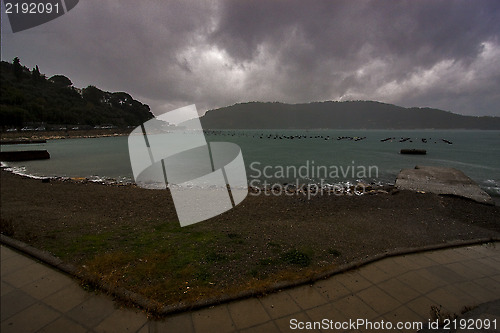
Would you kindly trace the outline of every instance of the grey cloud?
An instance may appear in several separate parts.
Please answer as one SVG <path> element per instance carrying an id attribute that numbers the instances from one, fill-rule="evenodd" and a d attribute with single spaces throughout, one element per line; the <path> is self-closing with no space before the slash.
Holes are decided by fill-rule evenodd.
<path id="1" fill-rule="evenodd" d="M 375 99 L 407 106 L 431 106 L 467 114 L 500 114 L 498 83 L 500 75 L 500 3 L 494 0 L 462 1 L 439 1 L 433 0 L 411 1 L 302 1 L 298 0 L 280 1 L 248 0 L 136 2 L 131 0 L 109 1 L 86 0 L 59 19 L 28 31 L 12 34 L 2 19 L 2 59 L 10 61 L 16 55 L 31 68 L 37 63 L 43 73 L 68 75 L 79 86 L 94 84 L 104 89 L 126 91 L 148 103 L 158 112 L 193 103 L 204 109 L 253 100 L 296 102 L 337 99 Z M 484 53 L 484 43 L 488 43 L 491 53 Z"/>

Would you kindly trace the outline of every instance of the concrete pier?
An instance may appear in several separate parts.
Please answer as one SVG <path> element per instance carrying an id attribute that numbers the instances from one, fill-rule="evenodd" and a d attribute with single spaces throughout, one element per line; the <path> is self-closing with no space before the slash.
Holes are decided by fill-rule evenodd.
<path id="1" fill-rule="evenodd" d="M 470 199 L 481 203 L 493 205 L 494 203 L 491 197 L 472 180 L 461 171 L 453 168 L 426 166 L 417 166 L 413 169 L 403 169 L 396 178 L 396 188 L 404 190 L 420 191 L 434 193 L 444 195 L 454 195 Z"/>

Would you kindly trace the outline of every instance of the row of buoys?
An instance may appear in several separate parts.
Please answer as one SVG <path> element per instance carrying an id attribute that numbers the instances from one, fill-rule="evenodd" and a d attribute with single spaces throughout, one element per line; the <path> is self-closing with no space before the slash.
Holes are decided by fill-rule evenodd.
<path id="1" fill-rule="evenodd" d="M 208 130 L 204 131 L 206 135 L 215 135 L 235 137 L 248 137 L 261 139 L 286 140 L 314 139 L 331 140 L 335 140 L 340 141 L 344 140 L 349 141 L 361 141 L 366 139 L 366 136 L 362 137 L 354 136 L 341 136 L 335 137 L 327 135 L 283 135 L 275 134 L 259 133 L 257 134 L 247 133 L 227 132 L 215 130 Z M 395 137 L 388 137 L 379 141 L 384 142 L 397 140 L 401 143 L 408 142 L 412 143 L 413 141 L 411 137 L 402 137 L 398 139 Z M 428 143 L 428 140 L 432 140 L 432 138 L 421 138 L 421 143 Z M 445 139 L 440 139 L 444 142 L 448 144 L 454 144 L 450 141 Z M 434 143 L 438 143 L 435 140 Z"/>
<path id="2" fill-rule="evenodd" d="M 409 141 L 410 143 L 414 141 L 411 138 L 407 137 L 403 137 L 399 139 L 400 144 L 401 143 Z M 397 139 L 394 137 L 389 137 L 381 140 L 379 141 L 384 142 L 395 140 Z M 428 140 L 432 140 L 432 138 L 426 139 L 428 138 L 421 138 L 421 142 L 424 143 L 428 143 Z M 452 144 L 454 143 L 450 141 L 445 139 L 442 139 L 440 140 L 448 144 Z M 434 141 L 434 143 L 437 143 L 437 141 Z"/>

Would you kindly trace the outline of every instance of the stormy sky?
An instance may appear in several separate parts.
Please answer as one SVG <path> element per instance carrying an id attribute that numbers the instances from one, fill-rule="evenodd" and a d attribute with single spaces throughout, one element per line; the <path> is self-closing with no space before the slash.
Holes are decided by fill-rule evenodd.
<path id="1" fill-rule="evenodd" d="M 18 56 L 24 65 L 31 68 L 36 65 L 48 76 L 63 74 L 72 79 L 74 86 L 82 88 L 92 84 L 106 91 L 125 91 L 149 106 L 156 115 L 194 102 L 200 111 L 247 101 L 278 101 L 292 103 L 331 100 L 375 100 L 405 106 L 433 107 L 468 115 L 500 115 L 500 0 L 448 1 L 427 0 L 391 1 L 271 0 L 204 1 L 196 0 L 162 1 L 112 0 L 81 0 L 75 8 L 56 20 L 22 32 L 12 34 L 2 1 L 2 60 L 9 61 Z"/>

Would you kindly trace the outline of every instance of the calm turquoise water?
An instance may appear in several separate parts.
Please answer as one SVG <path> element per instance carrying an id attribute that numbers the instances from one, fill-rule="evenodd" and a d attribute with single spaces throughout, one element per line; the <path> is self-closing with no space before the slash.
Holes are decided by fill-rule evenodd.
<path id="1" fill-rule="evenodd" d="M 281 183 L 292 182 L 298 177 L 303 182 L 314 182 L 341 183 L 361 181 L 383 183 L 394 183 L 397 173 L 404 168 L 412 168 L 416 165 L 446 166 L 459 169 L 474 180 L 491 195 L 500 196 L 500 131 L 458 131 L 410 130 L 398 131 L 376 130 L 246 130 L 244 131 L 225 131 L 206 134 L 207 141 L 227 141 L 236 143 L 241 147 L 247 170 L 247 178 L 256 185 L 262 184 L 264 180 Z M 85 177 L 96 180 L 109 179 L 130 183 L 133 179 L 128 152 L 127 137 L 110 137 L 108 138 L 51 140 L 45 144 L 29 145 L 1 146 L 2 151 L 30 149 L 47 149 L 51 155 L 51 160 L 7 163 L 16 172 L 38 176 Z M 427 149 L 427 155 L 402 155 L 398 152 L 403 148 Z M 337 140 L 337 137 L 367 137 L 363 140 Z M 393 136 L 396 140 L 379 141 Z M 398 142 L 402 138 L 412 138 L 405 142 Z M 446 144 L 441 139 L 448 140 L 454 144 Z M 284 137 L 296 136 L 292 140 Z M 307 136 L 299 139 L 298 135 Z M 427 143 L 422 142 L 422 138 L 426 139 Z"/>

